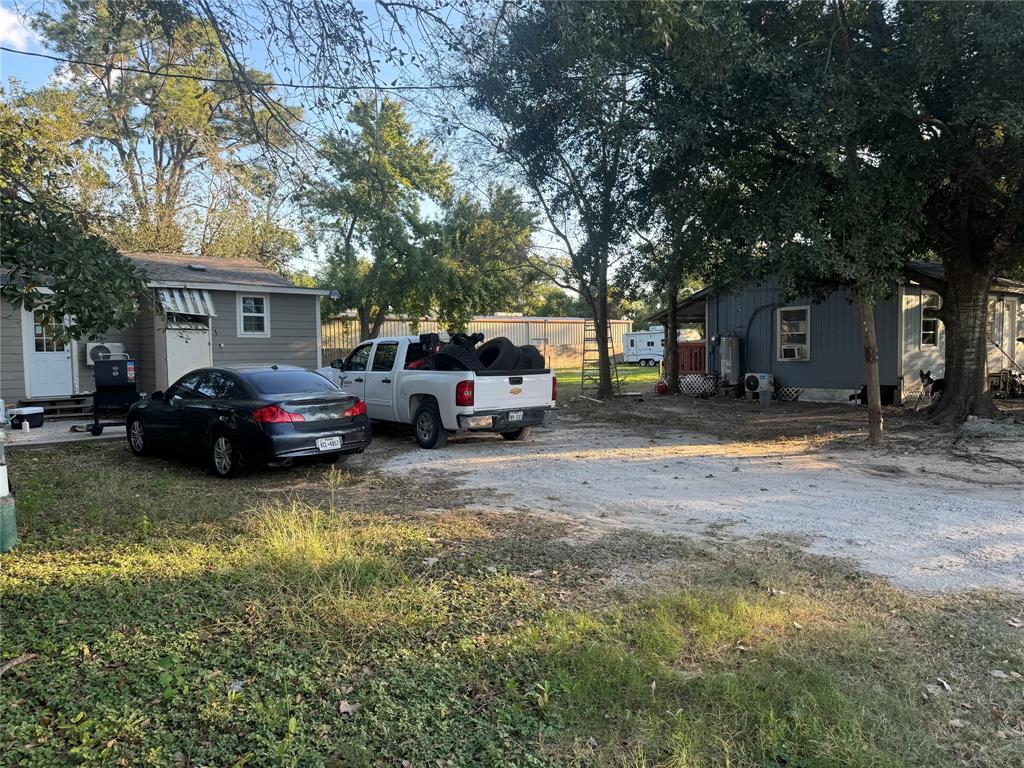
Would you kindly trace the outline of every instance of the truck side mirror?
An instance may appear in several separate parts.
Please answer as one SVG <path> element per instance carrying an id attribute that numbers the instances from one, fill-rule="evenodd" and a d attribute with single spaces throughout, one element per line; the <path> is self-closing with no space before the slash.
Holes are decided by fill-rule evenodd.
<path id="1" fill-rule="evenodd" d="M 164 393 L 162 390 L 158 390 L 150 394 L 150 399 L 154 401 L 164 401 Z"/>
<path id="2" fill-rule="evenodd" d="M 339 358 L 334 360 L 330 363 L 330 367 L 339 370 L 344 370 L 345 366 L 345 361 Z"/>

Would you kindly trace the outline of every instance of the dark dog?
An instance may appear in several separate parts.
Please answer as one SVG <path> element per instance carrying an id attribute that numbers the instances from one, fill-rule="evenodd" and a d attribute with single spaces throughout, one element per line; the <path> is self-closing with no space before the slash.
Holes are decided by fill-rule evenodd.
<path id="1" fill-rule="evenodd" d="M 922 394 L 918 400 L 917 407 L 920 408 L 921 399 L 926 396 L 930 399 L 940 397 L 944 389 L 944 378 L 934 379 L 931 375 L 931 371 L 926 371 L 920 370 L 919 375 L 922 385 Z"/>

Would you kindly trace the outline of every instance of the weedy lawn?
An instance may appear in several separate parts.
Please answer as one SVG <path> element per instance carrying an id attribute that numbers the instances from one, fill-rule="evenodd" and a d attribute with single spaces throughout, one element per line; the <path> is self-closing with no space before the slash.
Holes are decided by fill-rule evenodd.
<path id="1" fill-rule="evenodd" d="M 309 467 L 220 482 L 196 468 L 160 459 L 134 460 L 120 443 L 10 452 L 22 543 L 2 564 L 3 661 L 38 654 L 5 673 L 0 684 L 3 765 L 302 766 L 487 766 L 514 765 L 681 766 L 1019 766 L 1024 764 L 1024 681 L 1012 675 L 1024 671 L 1019 595 L 914 596 L 776 541 L 700 544 L 623 533 L 570 544 L 563 526 L 529 516 L 486 516 L 464 510 L 466 499 L 443 481 Z"/>

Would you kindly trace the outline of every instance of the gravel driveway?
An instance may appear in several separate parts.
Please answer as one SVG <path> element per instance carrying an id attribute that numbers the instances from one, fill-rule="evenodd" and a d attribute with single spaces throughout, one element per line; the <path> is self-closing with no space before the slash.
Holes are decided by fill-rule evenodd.
<path id="1" fill-rule="evenodd" d="M 655 438 L 626 427 L 560 423 L 536 432 L 527 443 L 509 443 L 491 435 L 454 438 L 443 451 L 404 450 L 384 461 L 383 472 L 452 474 L 473 491 L 474 507 L 494 510 L 517 509 L 578 521 L 579 536 L 621 528 L 702 537 L 784 535 L 801 537 L 810 552 L 855 559 L 863 567 L 909 589 L 936 590 L 989 587 L 1024 592 L 1024 480 L 1015 469 L 998 470 L 920 453 L 904 455 L 874 454 L 862 449 L 810 449 L 806 443 L 740 443 L 693 433 L 659 433 Z"/>

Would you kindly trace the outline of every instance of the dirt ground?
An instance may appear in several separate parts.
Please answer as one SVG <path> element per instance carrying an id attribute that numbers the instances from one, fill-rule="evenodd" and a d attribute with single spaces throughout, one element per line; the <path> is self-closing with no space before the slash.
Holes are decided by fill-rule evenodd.
<path id="1" fill-rule="evenodd" d="M 710 544 L 767 535 L 798 543 L 812 553 L 849 558 L 863 568 L 907 588 L 931 591 L 991 587 L 1024 593 L 1024 418 L 1024 411 L 1001 422 L 972 421 L 959 430 L 928 428 L 919 414 L 891 409 L 888 413 L 885 445 L 871 451 L 863 445 L 863 410 L 852 407 L 778 403 L 762 409 L 745 401 L 704 401 L 685 398 L 626 397 L 603 405 L 577 400 L 567 403 L 554 420 L 524 443 L 509 443 L 490 435 L 457 437 L 442 451 L 403 450 L 410 441 L 399 434 L 384 435 L 387 456 L 380 467 L 385 473 L 447 475 L 472 492 L 476 509 L 499 512 L 528 511 L 571 523 L 572 537 L 583 540 L 629 530 L 693 537 Z"/>

